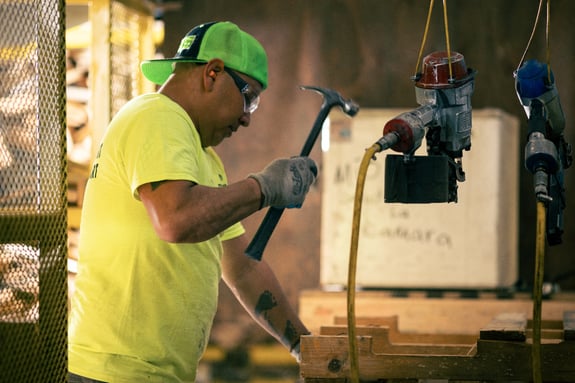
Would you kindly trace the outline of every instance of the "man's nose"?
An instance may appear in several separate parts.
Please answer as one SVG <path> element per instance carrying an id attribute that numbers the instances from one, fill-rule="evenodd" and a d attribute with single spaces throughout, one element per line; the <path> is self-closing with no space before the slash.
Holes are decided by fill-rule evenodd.
<path id="1" fill-rule="evenodd" d="M 245 127 L 249 126 L 249 125 L 251 121 L 251 113 L 247 112 L 248 113 L 244 113 L 240 118 L 240 125 L 245 126 Z"/>

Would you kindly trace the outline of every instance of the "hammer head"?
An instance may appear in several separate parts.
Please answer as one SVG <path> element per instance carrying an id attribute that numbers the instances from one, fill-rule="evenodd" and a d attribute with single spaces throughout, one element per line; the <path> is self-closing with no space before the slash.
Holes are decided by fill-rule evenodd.
<path id="1" fill-rule="evenodd" d="M 359 105 L 352 100 L 343 98 L 338 92 L 332 89 L 325 88 L 314 86 L 300 86 L 301 89 L 306 90 L 311 90 L 315 91 L 323 96 L 324 100 L 324 105 L 330 108 L 336 106 L 341 107 L 342 111 L 346 114 L 352 117 L 356 115 L 359 110 Z"/>

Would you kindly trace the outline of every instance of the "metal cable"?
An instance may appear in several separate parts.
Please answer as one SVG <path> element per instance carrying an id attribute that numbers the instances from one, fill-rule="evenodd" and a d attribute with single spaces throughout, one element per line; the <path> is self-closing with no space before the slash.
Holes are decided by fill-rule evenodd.
<path id="1" fill-rule="evenodd" d="M 524 61 L 526 55 L 530 46 L 536 30 L 540 15 L 543 2 L 543 0 L 540 0 L 535 20 L 531 34 L 526 47 L 519 63 L 517 67 L 516 72 L 519 70 Z"/>
<path id="2" fill-rule="evenodd" d="M 449 30 L 448 26 L 447 5 L 447 0 L 443 0 L 443 5 L 444 23 L 445 33 L 447 52 L 448 60 L 449 74 L 449 78 L 450 80 L 454 80 L 452 70 L 451 50 L 450 43 Z"/>
<path id="3" fill-rule="evenodd" d="M 452 80 L 453 78 L 452 66 L 450 41 L 448 19 L 447 4 L 447 0 L 443 0 L 443 9 L 444 23 L 446 43 L 446 47 L 448 59 L 449 75 L 449 79 Z M 417 78 L 420 64 L 422 57 L 424 47 L 427 39 L 431 17 L 433 9 L 434 0 L 430 0 L 429 8 L 426 23 L 422 40 L 418 55 L 418 57 L 415 68 L 414 78 Z"/>
<path id="4" fill-rule="evenodd" d="M 421 61 L 423 51 L 427 38 L 430 22 L 431 17 L 433 8 L 434 0 L 430 0 L 430 2 L 427 19 L 421 44 L 415 69 L 414 78 L 417 78 L 419 67 L 419 65 Z"/>

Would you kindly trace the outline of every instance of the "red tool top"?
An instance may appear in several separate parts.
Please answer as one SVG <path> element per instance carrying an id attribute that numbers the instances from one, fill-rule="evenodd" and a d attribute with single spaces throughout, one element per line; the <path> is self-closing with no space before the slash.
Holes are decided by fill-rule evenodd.
<path id="1" fill-rule="evenodd" d="M 461 53 L 455 52 L 451 52 L 451 77 L 450 75 L 449 62 L 447 52 L 443 51 L 437 51 L 426 56 L 423 60 L 423 72 L 416 82 L 415 86 L 422 88 L 429 88 L 434 89 L 455 87 L 470 80 L 474 76 L 471 76 L 466 66 L 464 57 Z"/>

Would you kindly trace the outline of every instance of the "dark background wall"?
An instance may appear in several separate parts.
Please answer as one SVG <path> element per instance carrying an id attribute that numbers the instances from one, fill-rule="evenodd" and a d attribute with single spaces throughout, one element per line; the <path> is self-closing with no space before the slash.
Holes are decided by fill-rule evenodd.
<path id="1" fill-rule="evenodd" d="M 300 91 L 298 85 L 315 85 L 336 89 L 346 97 L 352 98 L 364 108 L 417 107 L 410 77 L 414 72 L 430 2 L 419 0 L 294 0 L 290 1 L 264 0 L 190 0 L 183 3 L 182 9 L 164 13 L 166 36 L 162 51 L 167 57 L 174 54 L 181 38 L 192 27 L 205 21 L 228 20 L 235 22 L 259 39 L 267 50 L 270 63 L 270 86 L 263 95 L 261 107 L 253 116 L 251 125 L 217 148 L 225 163 L 232 182 L 262 168 L 273 158 L 298 154 L 317 115 L 322 99 L 317 93 Z M 515 93 L 513 74 L 519 63 L 532 30 L 539 0 L 452 0 L 447 2 L 451 49 L 463 53 L 468 66 L 477 70 L 473 108 L 498 108 L 519 117 L 522 123 L 520 142 L 520 193 L 519 286 L 530 287 L 533 274 L 536 214 L 531 174 L 523 168 L 523 150 L 527 133 L 526 117 Z M 320 217 L 322 181 L 320 177 L 302 209 L 286 211 L 263 255 L 275 269 L 290 298 L 296 306 L 300 290 L 319 288 Z M 550 40 L 551 61 L 567 122 L 565 135 L 568 142 L 575 145 L 575 84 L 571 78 L 575 58 L 575 2 L 568 0 L 553 0 L 551 6 Z M 563 244 L 547 249 L 545 272 L 547 282 L 558 280 L 562 289 L 575 289 L 575 170 L 569 169 L 566 174 L 567 203 Z M 220 308 L 214 330 L 214 340 L 230 348 L 241 341 L 265 338 L 233 299 L 227 290 L 223 288 Z M 446 49 L 442 2 L 436 1 L 424 54 Z M 545 6 L 527 57 L 545 62 Z M 244 222 L 249 234 L 254 234 L 265 213 L 260 212 Z M 321 165 L 321 154 L 317 144 L 311 156 Z M 381 136 L 382 127 L 374 127 L 374 142 Z"/>

